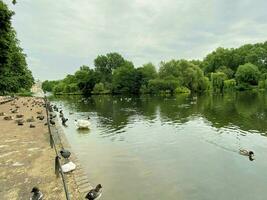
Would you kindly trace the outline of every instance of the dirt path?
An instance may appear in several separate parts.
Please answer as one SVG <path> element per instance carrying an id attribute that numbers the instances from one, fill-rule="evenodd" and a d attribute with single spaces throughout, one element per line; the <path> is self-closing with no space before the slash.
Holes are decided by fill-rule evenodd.
<path id="1" fill-rule="evenodd" d="M 0 200 L 29 200 L 31 188 L 35 186 L 39 187 L 45 196 L 45 199 L 58 200 L 64 200 L 65 196 L 62 183 L 61 178 L 57 178 L 54 172 L 54 168 L 55 150 L 50 148 L 48 129 L 45 124 L 46 120 L 45 110 L 43 106 L 43 99 L 41 99 L 30 97 L 22 97 L 17 100 L 1 105 L 0 106 L 0 116 L 2 111 L 6 115 L 0 117 Z M 76 184 L 73 180 L 72 174 L 66 175 L 69 191 L 73 200 L 80 199 Z M 21 118 L 25 120 L 24 125 L 20 126 L 16 123 L 16 115 L 20 114 L 25 115 Z M 43 120 L 36 119 L 37 115 L 37 112 L 41 112 L 45 117 Z M 27 122 L 25 121 L 33 116 L 35 122 Z M 11 116 L 12 116 L 13 120 L 4 120 L 5 116 Z M 18 109 L 18 113 L 11 113 L 11 109 L 15 110 L 17 105 Z M 30 128 L 30 124 L 35 125 L 35 128 Z"/>

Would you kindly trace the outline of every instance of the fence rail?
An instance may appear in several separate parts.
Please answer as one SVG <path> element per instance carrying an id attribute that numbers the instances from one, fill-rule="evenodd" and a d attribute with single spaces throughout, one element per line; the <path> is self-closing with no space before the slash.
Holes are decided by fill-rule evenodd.
<path id="1" fill-rule="evenodd" d="M 46 110 L 47 120 L 47 124 L 50 137 L 50 144 L 51 148 L 54 148 L 56 154 L 55 161 L 55 174 L 56 174 L 58 178 L 60 174 L 63 184 L 64 189 L 66 198 L 68 200 L 70 200 L 70 196 L 68 191 L 68 187 L 67 186 L 66 181 L 62 168 L 60 161 L 60 156 L 59 156 L 55 141 L 53 135 L 51 131 L 50 120 L 49 109 L 48 107 L 50 106 L 48 101 L 46 97 L 46 95 L 44 98 Z"/>

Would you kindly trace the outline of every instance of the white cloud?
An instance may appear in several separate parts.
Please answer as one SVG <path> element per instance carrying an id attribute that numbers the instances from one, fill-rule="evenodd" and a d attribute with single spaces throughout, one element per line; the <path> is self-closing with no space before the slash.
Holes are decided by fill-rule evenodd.
<path id="1" fill-rule="evenodd" d="M 62 78 L 68 73 L 72 73 L 82 64 L 93 65 L 93 60 L 97 55 L 117 51 L 130 60 L 137 66 L 150 61 L 157 64 L 162 60 L 185 58 L 202 58 L 209 52 L 219 46 L 234 47 L 250 42 L 260 42 L 265 40 L 267 36 L 267 24 L 265 20 L 267 16 L 265 9 L 267 5 L 264 0 L 253 1 L 249 0 L 223 1 L 215 0 L 190 0 L 186 1 L 178 0 L 136 0 L 132 1 L 120 0 L 54 0 L 21 0 L 14 6 L 10 5 L 15 11 L 14 22 L 21 44 L 28 56 L 29 67 L 37 78 L 46 79 Z"/>

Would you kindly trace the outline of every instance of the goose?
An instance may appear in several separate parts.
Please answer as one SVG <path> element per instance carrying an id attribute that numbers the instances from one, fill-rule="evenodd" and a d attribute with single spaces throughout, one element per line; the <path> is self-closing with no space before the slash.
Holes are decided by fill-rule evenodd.
<path id="1" fill-rule="evenodd" d="M 35 187 L 33 187 L 31 193 L 33 193 L 31 198 L 29 199 L 32 200 L 43 200 L 43 195 L 41 191 L 40 192 L 39 188 Z"/>
<path id="2" fill-rule="evenodd" d="M 75 120 L 75 125 L 76 125 L 78 129 L 89 129 L 91 124 L 89 120 L 85 120 L 81 119 L 79 120 Z"/>
<path id="3" fill-rule="evenodd" d="M 95 200 L 101 197 L 102 193 L 102 185 L 100 184 L 98 184 L 95 189 L 90 190 L 87 194 L 85 198 L 89 200 Z"/>

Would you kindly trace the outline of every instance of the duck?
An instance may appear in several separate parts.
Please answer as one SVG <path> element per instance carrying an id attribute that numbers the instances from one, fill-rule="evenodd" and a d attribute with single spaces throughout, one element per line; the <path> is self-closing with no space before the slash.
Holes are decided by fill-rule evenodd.
<path id="1" fill-rule="evenodd" d="M 33 187 L 31 193 L 33 193 L 31 198 L 29 199 L 32 200 L 43 200 L 43 195 L 41 191 L 40 192 L 39 188 L 35 187 Z"/>
<path id="2" fill-rule="evenodd" d="M 244 149 L 240 149 L 239 152 L 239 154 L 246 156 L 248 156 L 250 160 L 254 160 L 254 152 L 250 150 L 251 151 Z"/>
<path id="3" fill-rule="evenodd" d="M 89 120 L 85 120 L 81 119 L 79 120 L 75 120 L 75 125 L 76 125 L 78 129 L 89 129 L 91 124 Z"/>
<path id="4" fill-rule="evenodd" d="M 98 184 L 95 188 L 89 191 L 85 197 L 86 199 L 91 200 L 95 200 L 101 197 L 102 193 L 102 185 L 100 184 Z"/>

